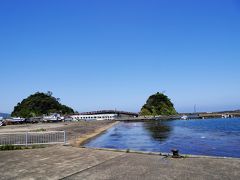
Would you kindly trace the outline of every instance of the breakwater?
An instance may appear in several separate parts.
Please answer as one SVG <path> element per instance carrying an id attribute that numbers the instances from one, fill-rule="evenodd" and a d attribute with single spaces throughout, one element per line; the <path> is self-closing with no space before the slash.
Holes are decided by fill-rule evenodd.
<path id="1" fill-rule="evenodd" d="M 187 116 L 187 119 L 206 119 L 223 118 L 236 118 L 240 117 L 240 113 L 200 113 L 198 114 L 183 114 L 167 116 L 162 115 L 160 116 L 148 116 L 130 117 L 124 117 L 118 118 L 115 120 L 120 121 L 133 121 L 137 122 L 140 121 L 158 120 L 175 120 L 180 119 L 184 116 Z"/>

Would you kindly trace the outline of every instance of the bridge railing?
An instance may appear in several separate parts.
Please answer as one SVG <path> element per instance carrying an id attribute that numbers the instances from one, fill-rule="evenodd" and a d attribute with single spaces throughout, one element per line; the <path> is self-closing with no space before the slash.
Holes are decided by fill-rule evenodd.
<path id="1" fill-rule="evenodd" d="M 66 142 L 66 135 L 65 131 L 50 131 L 46 132 L 28 132 L 10 133 L 0 133 L 0 146 L 7 145 L 26 145 L 26 146 L 30 145 L 57 144 L 65 144 Z"/>
<path id="2" fill-rule="evenodd" d="M 102 114 L 106 114 L 110 113 L 117 114 L 123 114 L 137 116 L 139 115 L 137 113 L 122 111 L 108 110 L 102 110 L 100 111 L 85 112 L 79 113 L 79 115 L 87 115 Z"/>

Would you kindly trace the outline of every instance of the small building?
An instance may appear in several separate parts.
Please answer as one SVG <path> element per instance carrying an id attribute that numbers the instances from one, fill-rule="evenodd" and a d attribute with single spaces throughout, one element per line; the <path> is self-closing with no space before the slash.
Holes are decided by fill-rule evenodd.
<path id="1" fill-rule="evenodd" d="M 96 114 L 92 115 L 74 115 L 70 116 L 73 118 L 74 121 L 89 120 L 87 121 L 92 120 L 112 120 L 116 119 L 118 115 L 116 114 Z"/>

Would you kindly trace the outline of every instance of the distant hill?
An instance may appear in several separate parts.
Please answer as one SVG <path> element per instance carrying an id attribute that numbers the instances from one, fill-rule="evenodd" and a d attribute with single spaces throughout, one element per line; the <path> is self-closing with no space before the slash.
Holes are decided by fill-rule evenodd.
<path id="1" fill-rule="evenodd" d="M 10 114 L 4 113 L 0 113 L 0 117 L 6 118 L 10 117 Z"/>
<path id="2" fill-rule="evenodd" d="M 159 92 L 149 97 L 146 103 L 142 108 L 140 114 L 143 116 L 148 116 L 148 115 L 152 116 L 163 115 L 176 115 L 177 113 L 177 112 L 174 107 L 173 103 L 171 101 L 167 96 Z"/>
<path id="3" fill-rule="evenodd" d="M 240 110 L 225 110 L 227 111 L 222 111 L 212 112 L 215 113 L 224 113 L 222 114 L 227 113 L 240 113 Z"/>
<path id="4" fill-rule="evenodd" d="M 44 93 L 38 92 L 34 94 L 29 96 L 28 98 L 22 100 L 22 102 L 17 104 L 14 108 L 14 110 L 11 115 L 17 117 L 29 118 L 32 117 L 44 115 L 44 114 L 57 113 L 62 114 L 60 115 L 70 114 L 74 113 L 73 109 L 60 103 L 60 99 L 52 96 L 52 92 Z"/>

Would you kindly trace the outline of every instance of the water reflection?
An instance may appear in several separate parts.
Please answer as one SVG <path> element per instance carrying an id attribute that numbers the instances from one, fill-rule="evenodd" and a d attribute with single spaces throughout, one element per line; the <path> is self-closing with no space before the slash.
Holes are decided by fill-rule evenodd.
<path id="1" fill-rule="evenodd" d="M 151 135 L 153 139 L 161 142 L 166 140 L 167 139 L 168 139 L 171 134 L 172 130 L 172 127 L 160 121 L 152 121 L 150 122 L 146 122 L 145 121 L 144 126 L 146 129 Z"/>

